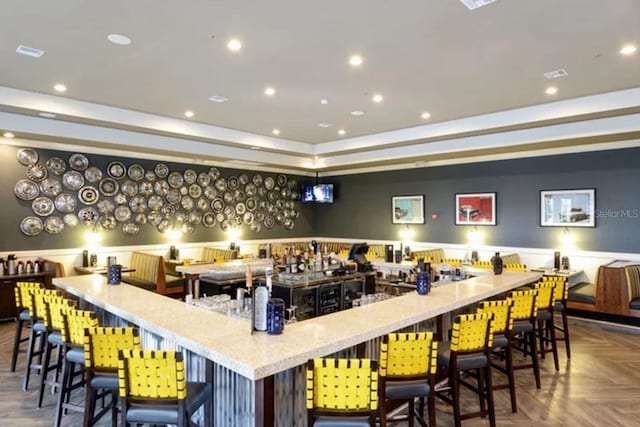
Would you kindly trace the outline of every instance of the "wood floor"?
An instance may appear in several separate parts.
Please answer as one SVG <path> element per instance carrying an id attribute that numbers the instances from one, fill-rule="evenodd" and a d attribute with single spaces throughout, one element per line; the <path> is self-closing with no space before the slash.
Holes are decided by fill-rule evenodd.
<path id="1" fill-rule="evenodd" d="M 550 356 L 541 362 L 542 389 L 536 390 L 531 370 L 521 370 L 516 372 L 519 413 L 511 414 L 508 390 L 495 391 L 497 426 L 640 426 L 640 328 L 610 326 L 595 322 L 571 319 L 572 344 L 572 359 L 568 362 L 563 347 L 560 352 L 561 370 L 556 373 Z M 0 324 L 0 426 L 52 426 L 56 396 L 46 392 L 43 409 L 37 410 L 37 376 L 28 392 L 21 392 L 24 355 L 19 356 L 17 373 L 9 372 L 12 343 L 15 325 L 11 322 Z M 450 408 L 441 403 L 437 403 L 437 426 L 453 426 Z M 81 418 L 78 414 L 63 417 L 63 426 L 81 426 Z M 482 419 L 463 421 L 463 426 L 487 426 L 489 421 Z M 465 404 L 474 409 L 478 403 L 470 394 L 465 400 Z M 98 425 L 103 426 L 109 425 L 108 415 Z M 502 380 L 496 372 L 494 378 Z M 407 425 L 398 422 L 397 427 Z"/>

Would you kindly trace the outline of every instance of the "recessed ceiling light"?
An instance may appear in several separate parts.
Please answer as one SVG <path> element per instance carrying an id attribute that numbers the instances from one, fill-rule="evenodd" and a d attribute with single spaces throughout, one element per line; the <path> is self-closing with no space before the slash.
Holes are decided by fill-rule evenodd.
<path id="1" fill-rule="evenodd" d="M 16 136 L 13 133 L 9 132 L 4 132 L 3 135 L 5 138 L 13 138 Z"/>
<path id="2" fill-rule="evenodd" d="M 131 44 L 131 40 L 129 37 L 119 34 L 109 34 L 106 38 L 112 43 L 118 45 L 129 45 Z"/>
<path id="3" fill-rule="evenodd" d="M 328 99 L 324 98 L 320 100 L 320 104 L 325 105 L 327 105 L 329 103 Z"/>
<path id="4" fill-rule="evenodd" d="M 277 135 L 281 134 L 280 133 L 280 130 L 276 128 L 277 129 L 273 129 L 272 132 L 272 134 Z"/>
<path id="5" fill-rule="evenodd" d="M 338 132 L 339 135 L 345 135 L 346 133 L 347 132 L 343 129 L 339 129 Z"/>
<path id="6" fill-rule="evenodd" d="M 45 52 L 42 50 L 35 48 L 23 45 L 19 45 L 16 49 L 17 53 L 29 56 L 36 58 L 40 58 Z"/>
<path id="7" fill-rule="evenodd" d="M 233 38 L 228 41 L 227 46 L 228 49 L 233 52 L 236 52 L 242 49 L 242 44 L 239 39 Z"/>
<path id="8" fill-rule="evenodd" d="M 61 83 L 56 83 L 53 87 L 53 89 L 57 92 L 66 92 L 67 90 L 67 88 L 65 84 Z"/>
<path id="9" fill-rule="evenodd" d="M 264 94 L 268 96 L 272 96 L 276 94 L 275 88 L 271 87 L 266 87 L 264 90 Z"/>
<path id="10" fill-rule="evenodd" d="M 381 94 L 374 94 L 372 98 L 373 102 L 378 103 L 382 102 L 384 98 L 383 97 Z"/>
<path id="11" fill-rule="evenodd" d="M 363 58 L 359 55 L 352 55 L 349 59 L 349 64 L 354 67 L 356 67 L 362 65 L 363 61 Z"/>
<path id="12" fill-rule="evenodd" d="M 318 123 L 318 127 L 324 128 L 328 128 L 332 126 L 332 124 L 331 123 L 321 122 L 322 123 Z"/>
<path id="13" fill-rule="evenodd" d="M 354 110 L 353 112 L 352 110 L 350 114 L 354 116 L 361 116 L 365 114 L 365 112 L 360 110 Z"/>
<path id="14" fill-rule="evenodd" d="M 45 118 L 55 118 L 56 116 L 56 114 L 48 112 L 39 112 L 38 115 Z"/>
<path id="15" fill-rule="evenodd" d="M 629 44 L 622 47 L 619 52 L 623 55 L 630 55 L 636 52 L 637 51 L 637 47 L 635 45 Z"/>
<path id="16" fill-rule="evenodd" d="M 558 91 L 559 90 L 555 87 L 553 86 L 546 88 L 545 93 L 548 95 L 553 95 L 557 93 Z"/>
<path id="17" fill-rule="evenodd" d="M 184 112 L 184 116 L 188 118 L 190 118 L 194 117 L 195 113 L 193 112 L 194 111 L 188 110 Z"/>
<path id="18" fill-rule="evenodd" d="M 496 1 L 497 0 L 460 0 L 464 5 L 468 7 L 468 9 L 473 10 L 480 7 L 487 5 Z"/>
<path id="19" fill-rule="evenodd" d="M 547 72 L 544 73 L 544 77 L 548 79 L 554 79 L 564 77 L 568 75 L 567 71 L 563 69 L 559 69 Z"/>
<path id="20" fill-rule="evenodd" d="M 430 119 L 431 115 L 430 113 L 425 111 L 421 113 L 421 117 L 423 120 L 427 120 Z"/>
<path id="21" fill-rule="evenodd" d="M 219 95 L 215 95 L 208 98 L 209 100 L 218 103 L 222 103 L 228 101 L 228 98 Z"/>

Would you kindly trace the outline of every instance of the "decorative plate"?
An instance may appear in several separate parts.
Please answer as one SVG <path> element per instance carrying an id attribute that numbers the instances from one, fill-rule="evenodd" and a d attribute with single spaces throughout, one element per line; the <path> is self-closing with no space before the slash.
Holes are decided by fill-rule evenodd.
<path id="1" fill-rule="evenodd" d="M 82 154 L 74 154 L 69 157 L 69 164 L 71 168 L 76 170 L 79 171 L 83 171 L 88 168 L 89 162 L 89 161 L 87 157 Z"/>
<path id="2" fill-rule="evenodd" d="M 126 166 L 122 162 L 118 161 L 113 161 L 108 164 L 107 169 L 107 174 L 111 177 L 118 180 L 123 178 L 126 176 L 127 172 Z"/>
<path id="3" fill-rule="evenodd" d="M 52 217 L 48 217 L 44 222 L 44 229 L 47 233 L 52 234 L 57 234 L 61 232 L 64 228 L 64 221 L 60 217 L 54 216 Z"/>
<path id="4" fill-rule="evenodd" d="M 215 216 L 212 212 L 208 212 L 203 215 L 202 219 L 202 223 L 205 227 L 210 228 L 215 226 L 216 225 L 216 221 Z"/>
<path id="5" fill-rule="evenodd" d="M 138 192 L 138 184 L 135 182 L 130 180 L 126 180 L 121 186 L 121 192 L 126 195 L 126 196 L 131 197 L 135 196 Z"/>
<path id="6" fill-rule="evenodd" d="M 288 181 L 288 186 L 290 190 L 292 190 L 298 187 L 297 181 L 292 179 Z"/>
<path id="7" fill-rule="evenodd" d="M 182 233 L 188 235 L 193 233 L 195 229 L 194 225 L 190 223 L 184 223 L 183 225 L 182 223 L 181 229 Z"/>
<path id="8" fill-rule="evenodd" d="M 117 221 L 122 222 L 124 222 L 129 221 L 132 215 L 131 211 L 128 206 L 124 205 L 121 205 L 116 208 L 114 212 L 114 215 Z"/>
<path id="9" fill-rule="evenodd" d="M 175 216 L 176 222 L 180 223 L 186 221 L 187 216 L 186 212 L 177 210 L 175 214 Z"/>
<path id="10" fill-rule="evenodd" d="M 283 189 L 282 187 L 280 191 L 281 197 L 286 198 L 290 198 L 291 192 L 289 188 L 288 187 L 284 187 Z"/>
<path id="11" fill-rule="evenodd" d="M 162 197 L 166 196 L 168 192 L 170 189 L 169 184 L 164 180 L 159 180 L 154 183 L 154 193 Z"/>
<path id="12" fill-rule="evenodd" d="M 77 205 L 77 201 L 75 197 L 71 194 L 67 193 L 60 193 L 55 199 L 54 205 L 57 210 L 62 213 L 71 213 L 76 209 Z"/>
<path id="13" fill-rule="evenodd" d="M 214 187 L 209 185 L 204 188 L 204 195 L 207 199 L 211 200 L 215 199 L 217 195 L 217 191 Z"/>
<path id="14" fill-rule="evenodd" d="M 257 192 L 258 197 L 263 198 L 267 196 L 268 190 L 264 187 L 258 187 Z"/>
<path id="15" fill-rule="evenodd" d="M 252 212 L 256 209 L 257 205 L 256 199 L 252 197 L 250 197 L 246 199 L 245 204 L 247 210 Z"/>
<path id="16" fill-rule="evenodd" d="M 260 222 L 264 221 L 264 220 L 266 216 L 265 212 L 261 210 L 255 212 L 255 220 Z"/>
<path id="17" fill-rule="evenodd" d="M 193 184 L 189 186 L 188 190 L 188 194 L 193 198 L 199 198 L 202 194 L 202 188 L 197 184 Z"/>
<path id="18" fill-rule="evenodd" d="M 182 208 L 188 211 L 193 209 L 194 205 L 194 202 L 192 198 L 188 196 L 186 196 L 182 198 L 180 203 L 181 203 Z"/>
<path id="19" fill-rule="evenodd" d="M 91 186 L 85 186 L 79 190 L 78 194 L 80 201 L 86 205 L 92 205 L 97 202 L 99 198 L 99 194 L 97 189 Z"/>
<path id="20" fill-rule="evenodd" d="M 103 176 L 102 171 L 98 168 L 94 166 L 92 166 L 87 168 L 84 172 L 84 176 L 87 182 L 91 183 L 95 183 L 100 181 L 101 180 Z"/>
<path id="21" fill-rule="evenodd" d="M 114 202 L 119 205 L 126 205 L 128 202 L 128 200 L 127 196 L 121 193 L 119 193 L 114 196 Z"/>
<path id="22" fill-rule="evenodd" d="M 168 219 L 174 216 L 176 212 L 176 208 L 174 205 L 170 204 L 167 204 L 163 205 L 160 211 L 163 217 Z"/>
<path id="23" fill-rule="evenodd" d="M 143 182 L 138 185 L 138 189 L 139 193 L 143 195 L 148 197 L 154 194 L 154 185 L 152 182 L 146 181 L 144 182 Z"/>
<path id="24" fill-rule="evenodd" d="M 149 197 L 148 204 L 149 209 L 153 211 L 157 211 L 161 209 L 164 203 L 163 198 L 157 195 L 153 195 Z"/>
<path id="25" fill-rule="evenodd" d="M 166 195 L 166 200 L 171 204 L 175 205 L 179 204 L 182 197 L 182 196 L 178 190 L 173 189 L 169 191 L 168 191 Z"/>
<path id="26" fill-rule="evenodd" d="M 275 221 L 272 215 L 267 215 L 264 219 L 263 223 L 266 228 L 271 229 L 274 225 Z"/>
<path id="27" fill-rule="evenodd" d="M 152 182 L 156 180 L 157 178 L 157 177 L 156 173 L 152 170 L 147 170 L 145 173 L 145 179 Z"/>
<path id="28" fill-rule="evenodd" d="M 284 222 L 284 225 L 285 229 L 289 230 L 293 229 L 295 224 L 293 220 L 290 218 L 286 218 Z"/>
<path id="29" fill-rule="evenodd" d="M 140 195 L 131 198 L 129 204 L 130 209 L 135 213 L 144 213 L 147 208 L 147 199 Z"/>
<path id="30" fill-rule="evenodd" d="M 202 215 L 199 213 L 195 211 L 193 211 L 189 213 L 188 217 L 188 221 L 189 223 L 197 225 L 201 223 L 202 221 Z"/>
<path id="31" fill-rule="evenodd" d="M 256 221 L 255 221 L 250 224 L 250 229 L 252 232 L 259 233 L 261 230 L 261 223 Z"/>
<path id="32" fill-rule="evenodd" d="M 263 183 L 263 177 L 259 174 L 252 176 L 252 182 L 256 187 L 260 187 Z"/>
<path id="33" fill-rule="evenodd" d="M 230 221 L 225 219 L 221 224 L 221 229 L 226 232 L 227 231 L 229 230 L 231 226 Z"/>
<path id="34" fill-rule="evenodd" d="M 47 169 L 43 165 L 37 164 L 27 166 L 26 176 L 30 179 L 34 181 L 40 181 L 46 178 L 48 174 Z"/>
<path id="35" fill-rule="evenodd" d="M 188 187 L 184 186 L 183 186 L 179 188 L 179 193 L 182 195 L 180 196 L 185 196 L 189 194 L 189 190 Z"/>
<path id="36" fill-rule="evenodd" d="M 15 184 L 14 190 L 15 194 L 19 199 L 27 201 L 35 199 L 39 195 L 39 191 L 38 184 L 30 180 L 26 179 L 22 179 Z"/>
<path id="37" fill-rule="evenodd" d="M 268 193 L 268 197 L 269 201 L 274 202 L 279 199 L 279 192 L 277 192 L 274 190 L 273 190 Z"/>
<path id="38" fill-rule="evenodd" d="M 147 218 L 149 223 L 155 226 L 157 226 L 162 220 L 162 216 L 161 212 L 153 211 L 148 214 Z"/>
<path id="39" fill-rule="evenodd" d="M 275 215 L 275 219 L 276 223 L 281 224 L 282 224 L 285 218 L 283 213 L 280 211 L 278 211 Z"/>
<path id="40" fill-rule="evenodd" d="M 165 232 L 169 229 L 170 223 L 168 220 L 162 220 L 157 224 L 157 228 L 159 232 L 163 233 Z"/>
<path id="41" fill-rule="evenodd" d="M 290 199 L 295 201 L 300 199 L 300 194 L 299 190 L 295 189 L 293 189 L 291 190 Z"/>
<path id="42" fill-rule="evenodd" d="M 227 192 L 223 194 L 223 199 L 225 203 L 230 204 L 234 202 L 235 200 L 234 194 L 229 192 Z"/>
<path id="43" fill-rule="evenodd" d="M 184 171 L 184 181 L 188 184 L 194 184 L 197 180 L 198 176 L 196 172 L 194 170 L 188 169 Z"/>
<path id="44" fill-rule="evenodd" d="M 209 169 L 208 174 L 209 176 L 212 181 L 216 180 L 220 177 L 220 173 L 218 169 L 214 167 L 213 167 Z"/>
<path id="45" fill-rule="evenodd" d="M 245 185 L 245 192 L 247 196 L 252 197 L 256 195 L 257 194 L 257 190 L 256 186 L 252 183 Z"/>
<path id="46" fill-rule="evenodd" d="M 99 214 L 95 208 L 91 207 L 86 207 L 81 209 L 80 209 L 78 213 L 78 217 L 84 225 L 94 225 L 99 218 Z"/>
<path id="47" fill-rule="evenodd" d="M 63 175 L 66 170 L 66 164 L 64 160 L 58 157 L 53 157 L 46 161 L 46 167 L 48 171 L 54 175 L 59 176 Z"/>
<path id="48" fill-rule="evenodd" d="M 118 182 L 111 178 L 105 178 L 100 181 L 99 185 L 99 189 L 101 193 L 105 196 L 112 196 L 116 194 L 119 190 L 119 186 Z"/>
<path id="49" fill-rule="evenodd" d="M 219 224 L 220 223 L 225 220 L 225 218 L 224 214 L 220 212 L 216 214 L 216 220 Z"/>
<path id="50" fill-rule="evenodd" d="M 41 233 L 43 229 L 43 224 L 41 219 L 37 217 L 33 216 L 28 216 L 23 219 L 20 224 L 20 229 L 25 235 L 30 236 L 35 236 Z"/>
<path id="51" fill-rule="evenodd" d="M 100 214 L 109 214 L 113 212 L 115 208 L 115 203 L 111 200 L 107 199 L 103 199 L 98 202 L 96 206 Z"/>
<path id="52" fill-rule="evenodd" d="M 117 226 L 117 222 L 114 216 L 108 215 L 103 215 L 100 219 L 100 223 L 102 227 L 108 230 L 112 230 L 113 229 Z"/>
<path id="53" fill-rule="evenodd" d="M 196 204 L 197 208 L 202 211 L 206 211 L 209 210 L 209 202 L 206 198 L 202 197 L 198 199 L 197 198 Z"/>
<path id="54" fill-rule="evenodd" d="M 227 183 L 223 178 L 219 178 L 217 179 L 216 179 L 214 184 L 215 188 L 218 192 L 225 192 L 227 188 Z"/>
<path id="55" fill-rule="evenodd" d="M 241 201 L 243 202 L 246 198 L 246 197 L 245 193 L 239 190 L 235 190 L 234 193 L 234 199 L 237 201 Z"/>
<path id="56" fill-rule="evenodd" d="M 277 184 L 282 187 L 283 186 L 287 183 L 287 178 L 285 175 L 281 174 L 278 174 L 276 180 Z"/>
<path id="57" fill-rule="evenodd" d="M 230 176 L 227 180 L 227 185 L 229 189 L 233 190 L 237 189 L 239 185 L 239 181 L 237 177 L 233 176 Z"/>
<path id="58" fill-rule="evenodd" d="M 285 201 L 281 199 L 276 201 L 275 205 L 277 209 L 284 209 L 285 205 Z"/>
<path id="59" fill-rule="evenodd" d="M 211 179 L 209 175 L 207 173 L 203 172 L 199 174 L 198 173 L 197 182 L 200 186 L 205 187 L 209 185 L 211 181 Z"/>
<path id="60" fill-rule="evenodd" d="M 173 188 L 177 188 L 181 187 L 184 183 L 184 179 L 182 175 L 178 172 L 172 172 L 168 177 L 167 181 L 169 185 Z"/>
<path id="61" fill-rule="evenodd" d="M 63 220 L 66 226 L 70 227 L 74 227 L 78 225 L 79 224 L 79 220 L 77 216 L 73 213 L 69 213 L 69 214 L 64 215 Z"/>
<path id="62" fill-rule="evenodd" d="M 140 228 L 138 224 L 131 222 L 124 224 L 122 228 L 123 232 L 127 234 L 133 235 L 138 233 Z"/>
<path id="63" fill-rule="evenodd" d="M 249 182 L 249 178 L 248 175 L 243 173 L 238 178 L 239 182 L 241 185 L 245 185 Z"/>
<path id="64" fill-rule="evenodd" d="M 143 167 L 141 165 L 137 164 L 133 164 L 129 166 L 128 171 L 127 173 L 130 179 L 134 181 L 139 181 L 143 179 L 145 175 L 145 171 Z"/>
<path id="65" fill-rule="evenodd" d="M 244 203 L 237 203 L 235 207 L 236 214 L 239 215 L 243 215 L 246 211 L 246 207 Z"/>
<path id="66" fill-rule="evenodd" d="M 223 212 L 226 218 L 231 218 L 235 217 L 235 211 L 234 207 L 228 205 L 224 207 Z"/>
<path id="67" fill-rule="evenodd" d="M 169 173 L 169 169 L 167 165 L 163 163 L 157 163 L 154 169 L 155 174 L 160 178 L 166 178 Z"/>
<path id="68" fill-rule="evenodd" d="M 242 219 L 244 224 L 249 225 L 253 223 L 254 219 L 254 214 L 251 212 L 244 212 L 243 216 L 242 214 Z"/>
<path id="69" fill-rule="evenodd" d="M 223 211 L 224 207 L 224 203 L 222 199 L 218 198 L 215 198 L 211 203 L 211 208 L 214 212 L 218 213 Z"/>
<path id="70" fill-rule="evenodd" d="M 76 191 L 83 187 L 85 183 L 84 177 L 80 172 L 76 171 L 69 171 L 63 174 L 62 183 L 64 187 L 72 191 Z"/>
<path id="71" fill-rule="evenodd" d="M 264 181 L 264 185 L 267 190 L 271 190 L 274 188 L 275 184 L 275 182 L 273 178 L 271 177 L 266 177 Z"/>
<path id="72" fill-rule="evenodd" d="M 37 163 L 39 158 L 38 154 L 35 150 L 28 148 L 24 148 L 26 149 L 21 149 L 17 151 L 17 158 L 18 162 L 24 166 L 28 166 L 33 165 Z"/>
<path id="73" fill-rule="evenodd" d="M 147 220 L 147 215 L 143 213 L 138 213 L 135 217 L 135 222 L 142 225 L 147 223 L 148 219 Z"/>
<path id="74" fill-rule="evenodd" d="M 46 197 L 41 196 L 35 199 L 32 203 L 32 210 L 39 216 L 48 216 L 53 212 L 54 208 L 54 204 L 52 200 Z"/>

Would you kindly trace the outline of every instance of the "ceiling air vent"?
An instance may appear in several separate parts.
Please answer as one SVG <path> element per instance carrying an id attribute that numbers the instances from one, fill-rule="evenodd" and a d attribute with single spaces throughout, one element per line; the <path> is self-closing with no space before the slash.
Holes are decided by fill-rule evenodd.
<path id="1" fill-rule="evenodd" d="M 545 78 L 550 79 L 554 79 L 564 77 L 568 75 L 568 73 L 563 69 L 557 69 L 559 70 L 555 70 L 548 72 L 544 73 Z"/>
<path id="2" fill-rule="evenodd" d="M 21 45 L 19 45 L 16 50 L 17 53 L 37 58 L 40 58 L 45 52 L 42 50 L 27 46 Z"/>
<path id="3" fill-rule="evenodd" d="M 487 5 L 496 1 L 497 0 L 460 0 L 468 9 L 473 10 L 480 7 Z"/>

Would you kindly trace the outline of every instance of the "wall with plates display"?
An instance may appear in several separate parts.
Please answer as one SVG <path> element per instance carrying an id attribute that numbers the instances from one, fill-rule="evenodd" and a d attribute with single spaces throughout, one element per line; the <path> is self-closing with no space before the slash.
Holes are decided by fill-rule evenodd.
<path id="1" fill-rule="evenodd" d="M 139 159 L 11 146 L 0 146 L 0 177 L 4 185 L 0 192 L 3 237 L 0 250 L 25 250 L 82 247 L 89 232 L 99 232 L 104 246 L 152 244 L 165 243 L 178 235 L 181 242 L 229 241 L 228 232 L 240 233 L 241 239 L 260 239 L 307 236 L 312 235 L 315 216 L 313 209 L 300 203 L 300 183 L 304 178 L 291 175 Z"/>

